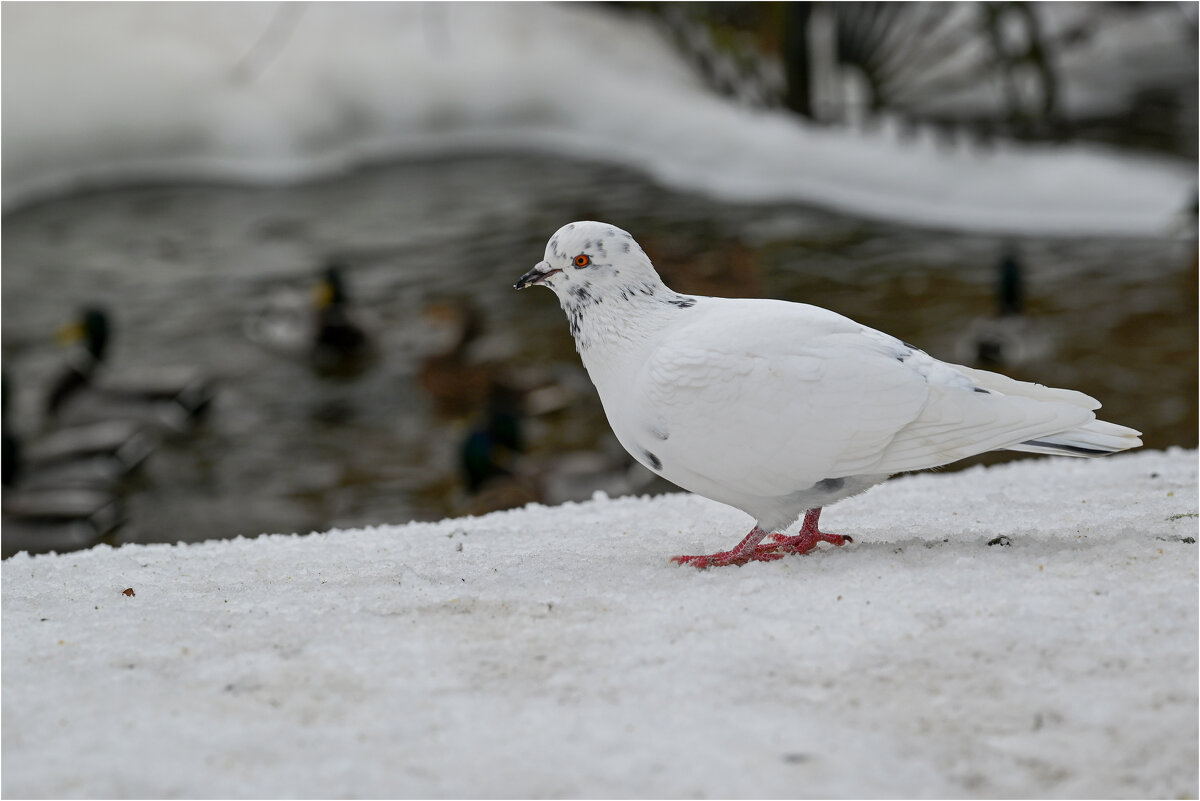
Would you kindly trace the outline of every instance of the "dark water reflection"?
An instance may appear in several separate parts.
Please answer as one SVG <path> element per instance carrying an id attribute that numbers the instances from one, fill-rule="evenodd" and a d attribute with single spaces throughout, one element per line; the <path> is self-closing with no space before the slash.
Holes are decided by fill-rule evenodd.
<path id="1" fill-rule="evenodd" d="M 84 195 L 9 214 L 3 222 L 3 353 L 5 373 L 17 384 L 12 419 L 24 434 L 38 426 L 38 399 L 63 359 L 52 333 L 84 303 L 104 303 L 114 314 L 111 368 L 182 363 L 200 366 L 220 380 L 214 412 L 196 432 L 164 443 L 127 491 L 128 522 L 116 541 L 178 541 L 436 519 L 462 508 L 457 466 L 464 421 L 438 416 L 416 377 L 428 345 L 426 307 L 441 298 L 468 296 L 484 315 L 488 347 L 513 362 L 548 366 L 570 386 L 584 379 L 560 310 L 549 292 L 514 293 L 513 281 L 539 259 L 547 236 L 570 219 L 606 219 L 635 233 L 674 288 L 687 292 L 774 297 L 819 303 L 948 358 L 961 358 L 961 332 L 992 312 L 995 266 L 1002 246 L 1016 244 L 1027 272 L 1026 297 L 1045 352 L 1006 373 L 1082 390 L 1103 400 L 1106 418 L 1143 429 L 1147 447 L 1197 444 L 1197 320 L 1195 243 L 1162 239 L 1019 239 L 912 230 L 788 205 L 736 206 L 663 190 L 630 171 L 555 158 L 504 156 L 396 164 L 306 186 L 269 189 L 204 186 L 141 188 Z M 354 380 L 321 379 L 304 364 L 248 340 L 244 321 L 279 287 L 305 289 L 331 254 L 342 257 L 356 306 L 373 322 L 382 355 L 373 370 Z M 568 409 L 531 423 L 528 439 L 533 456 L 613 444 L 597 400 L 587 385 Z"/>

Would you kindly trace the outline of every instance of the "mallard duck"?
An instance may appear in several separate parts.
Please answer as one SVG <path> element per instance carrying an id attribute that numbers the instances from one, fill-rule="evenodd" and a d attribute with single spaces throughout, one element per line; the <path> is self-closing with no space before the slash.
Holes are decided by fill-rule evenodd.
<path id="1" fill-rule="evenodd" d="M 2 555 L 6 557 L 23 550 L 31 552 L 66 551 L 89 547 L 119 526 L 123 518 L 120 499 L 116 491 L 118 478 L 146 458 L 145 440 L 127 436 L 112 425 L 102 431 L 88 426 L 88 433 L 80 436 L 68 429 L 54 434 L 25 449 L 14 431 L 9 412 L 9 382 L 6 375 L 2 379 L 3 444 L 2 497 L 0 509 L 3 518 Z"/>
<path id="2" fill-rule="evenodd" d="M 57 338 L 63 344 L 81 343 L 82 347 L 68 351 L 65 365 L 47 395 L 46 410 L 51 415 L 57 414 L 67 401 L 89 385 L 93 376 L 104 359 L 107 351 L 110 334 L 109 318 L 106 311 L 98 307 L 86 307 L 81 312 L 78 319 L 59 330 Z"/>
<path id="3" fill-rule="evenodd" d="M 2 509 L 3 524 L 2 547 L 4 558 L 23 550 L 31 553 L 62 552 L 91 547 L 116 530 L 125 521 L 120 498 L 112 492 L 90 489 L 11 490 L 5 487 L 3 494 Z"/>
<path id="4" fill-rule="evenodd" d="M 157 446 L 157 437 L 148 426 L 135 420 L 110 420 L 56 429 L 25 442 L 17 435 L 10 411 L 10 380 L 6 372 L 0 380 L 3 417 L 3 486 L 10 487 L 18 485 L 30 489 L 64 488 L 69 489 L 112 489 L 120 479 L 139 467 Z"/>
<path id="5" fill-rule="evenodd" d="M 1049 338 L 1043 327 L 1026 315 L 1025 305 L 1024 270 L 1016 248 L 1009 246 L 1003 250 L 996 266 L 995 299 L 995 311 L 993 316 L 973 319 L 956 345 L 956 354 L 963 363 L 978 365 L 987 368 L 1014 366 L 1044 358 L 1050 350 Z"/>
<path id="6" fill-rule="evenodd" d="M 460 471 L 468 499 L 459 505 L 458 511 L 476 515 L 498 510 L 519 507 L 531 502 L 551 504 L 586 500 L 599 490 L 613 497 L 646 490 L 656 479 L 655 475 L 629 457 L 614 440 L 609 450 L 579 450 L 552 457 L 544 458 L 525 453 L 525 420 L 521 395 L 503 387 L 492 387 L 486 411 L 466 433 L 460 444 Z"/>
<path id="7" fill-rule="evenodd" d="M 215 394 L 214 383 L 195 368 L 180 366 L 164 368 L 138 368 L 123 371 L 119 376 L 101 375 L 100 368 L 105 362 L 112 331 L 110 315 L 103 308 L 92 306 L 84 309 L 76 322 L 63 328 L 58 338 L 65 343 L 79 343 L 83 346 L 69 352 L 64 369 L 52 385 L 45 404 L 47 417 L 58 422 L 92 422 L 109 419 L 135 419 L 178 431 L 184 429 L 207 410 Z"/>
<path id="8" fill-rule="evenodd" d="M 538 416 L 563 409 L 578 393 L 568 380 L 536 366 L 514 367 L 509 361 L 517 357 L 519 350 L 500 338 L 486 336 L 486 327 L 483 314 L 469 297 L 457 296 L 427 305 L 424 314 L 425 327 L 435 342 L 420 360 L 418 378 L 424 390 L 429 394 L 436 412 L 444 416 L 468 419 L 486 409 L 491 395 L 499 386 L 514 397 L 523 416 Z"/>
<path id="9" fill-rule="evenodd" d="M 337 263 L 332 263 L 325 267 L 316 289 L 317 321 L 311 356 L 314 366 L 319 372 L 338 375 L 356 375 L 368 367 L 375 355 L 371 340 L 352 314 L 343 276 L 343 267 Z"/>
<path id="10" fill-rule="evenodd" d="M 480 357 L 476 350 L 484 329 L 482 314 L 469 298 L 458 297 L 429 305 L 424 312 L 425 323 L 438 342 L 420 360 L 418 378 L 422 387 L 428 394 L 437 413 L 444 416 L 466 418 L 484 408 L 499 367 L 494 361 Z"/>
<path id="11" fill-rule="evenodd" d="M 8 483 L 18 481 L 24 486 L 32 488 L 64 487 L 79 488 L 97 488 L 109 486 L 140 467 L 157 446 L 157 438 L 148 426 L 136 420 L 108 420 L 94 423 L 57 429 L 24 445 L 18 445 Z"/>
<path id="12" fill-rule="evenodd" d="M 366 327 L 352 310 L 344 276 L 345 268 L 340 262 L 332 261 L 322 269 L 317 282 L 308 294 L 288 289 L 277 291 L 245 322 L 244 329 L 249 339 L 274 350 L 308 360 L 318 374 L 336 377 L 351 377 L 359 374 L 372 365 L 377 356 L 373 340 Z"/>
<path id="13" fill-rule="evenodd" d="M 519 472 L 517 461 L 524 450 L 524 438 L 519 399 L 502 387 L 497 385 L 492 387 L 485 412 L 477 423 L 469 429 L 460 446 L 460 464 L 464 485 L 469 493 L 477 494 L 490 482 L 498 478 L 511 478 Z"/>

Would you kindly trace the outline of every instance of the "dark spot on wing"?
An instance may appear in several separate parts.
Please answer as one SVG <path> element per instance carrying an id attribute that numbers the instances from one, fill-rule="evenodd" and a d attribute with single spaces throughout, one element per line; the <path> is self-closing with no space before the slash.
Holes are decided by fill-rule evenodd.
<path id="1" fill-rule="evenodd" d="M 643 449 L 643 453 L 655 471 L 661 471 L 662 463 L 660 459 L 653 453 L 647 450 Z"/>
<path id="2" fill-rule="evenodd" d="M 663 441 L 669 440 L 669 432 L 658 426 L 651 426 L 651 432 L 656 439 Z"/>
<path id="3" fill-rule="evenodd" d="M 629 241 L 622 242 L 622 249 L 624 253 L 629 253 L 631 249 Z"/>
<path id="4" fill-rule="evenodd" d="M 974 387 L 974 392 L 985 394 L 991 394 L 990 391 L 981 387 Z"/>
<path id="5" fill-rule="evenodd" d="M 680 296 L 669 300 L 666 302 L 679 308 L 684 309 L 694 306 L 696 302 L 694 298 L 684 296 Z"/>
<path id="6" fill-rule="evenodd" d="M 831 492 L 839 490 L 844 486 L 845 482 L 844 478 L 827 478 L 815 483 L 814 488 L 822 491 Z"/>

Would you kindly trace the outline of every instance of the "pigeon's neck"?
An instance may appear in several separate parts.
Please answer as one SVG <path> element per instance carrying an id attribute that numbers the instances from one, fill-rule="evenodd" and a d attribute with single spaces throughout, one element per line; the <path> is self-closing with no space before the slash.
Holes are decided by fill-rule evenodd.
<path id="1" fill-rule="evenodd" d="M 674 324 L 696 304 L 696 298 L 675 292 L 659 281 L 648 280 L 599 294 L 584 286 L 571 287 L 559 297 L 578 350 L 586 366 L 603 361 L 612 361 L 642 350 L 664 329 Z"/>

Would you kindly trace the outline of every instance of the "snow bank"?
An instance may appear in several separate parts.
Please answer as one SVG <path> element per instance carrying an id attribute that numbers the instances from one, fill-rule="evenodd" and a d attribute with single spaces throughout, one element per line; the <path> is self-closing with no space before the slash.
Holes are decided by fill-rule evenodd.
<path id="1" fill-rule="evenodd" d="M 1195 164 L 1128 156 L 1094 146 L 939 147 L 929 137 L 903 138 L 893 129 L 858 133 L 812 126 L 785 112 L 752 112 L 708 93 L 671 47 L 641 17 L 581 5 L 509 4 L 14 4 L 3 9 L 3 201 L 6 208 L 73 188 L 141 179 L 221 178 L 281 182 L 333 172 L 376 158 L 472 150 L 533 149 L 603 159 L 640 168 L 668 186 L 740 201 L 798 201 L 925 226 L 1036 233 L 1161 234 L 1178 225 L 1177 215 L 1195 201 Z"/>
<path id="2" fill-rule="evenodd" d="M 180 546 L 133 546 L 46 557 L 19 556 L 3 563 L 3 794 L 8 797 L 381 796 L 1195 797 L 1197 793 L 1197 550 L 1197 455 L 1176 449 L 1089 461 L 1040 459 L 981 469 L 900 478 L 826 512 L 830 531 L 854 533 L 857 544 L 770 563 L 702 572 L 668 564 L 670 554 L 731 546 L 751 523 L 738 512 L 688 494 L 529 508 L 479 518 Z"/>

